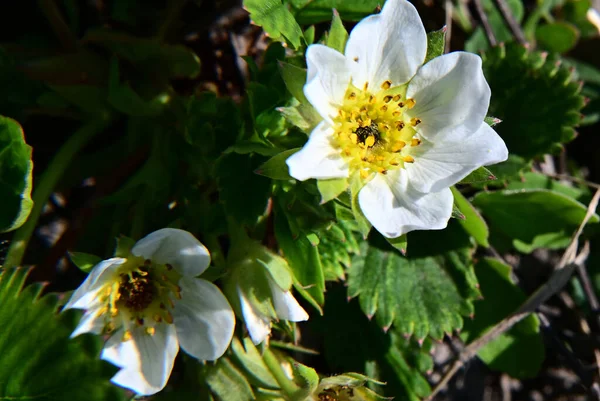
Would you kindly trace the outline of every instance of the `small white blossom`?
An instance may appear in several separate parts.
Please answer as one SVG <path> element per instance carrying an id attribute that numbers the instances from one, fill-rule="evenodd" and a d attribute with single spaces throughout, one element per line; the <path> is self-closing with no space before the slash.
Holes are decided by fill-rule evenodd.
<path id="1" fill-rule="evenodd" d="M 305 146 L 287 160 L 291 176 L 299 180 L 347 178 L 360 181 L 363 186 L 358 195 L 359 206 L 372 225 L 385 236 L 394 238 L 413 230 L 445 228 L 452 212 L 453 197 L 449 188 L 479 167 L 507 160 L 508 151 L 502 139 L 484 121 L 490 101 L 490 90 L 482 71 L 480 57 L 470 53 L 456 52 L 437 57 L 423 65 L 427 50 L 427 35 L 416 10 L 407 0 L 387 0 L 380 14 L 367 17 L 354 28 L 349 37 L 344 54 L 322 45 L 310 45 L 306 54 L 308 70 L 304 94 L 324 120 L 313 131 Z"/>
<path id="2" fill-rule="evenodd" d="M 115 384 L 128 388 L 141 395 L 152 395 L 164 388 L 170 375 L 179 347 L 192 356 L 200 360 L 215 360 L 225 352 L 232 338 L 236 318 L 226 298 L 214 284 L 196 277 L 205 271 L 210 263 L 210 253 L 192 234 L 182 230 L 166 228 L 154 232 L 134 244 L 129 258 L 114 258 L 103 261 L 94 267 L 85 281 L 74 293 L 65 308 L 86 309 L 85 313 L 72 337 L 88 332 L 109 336 L 100 357 L 118 366 L 121 370 L 111 379 Z"/>

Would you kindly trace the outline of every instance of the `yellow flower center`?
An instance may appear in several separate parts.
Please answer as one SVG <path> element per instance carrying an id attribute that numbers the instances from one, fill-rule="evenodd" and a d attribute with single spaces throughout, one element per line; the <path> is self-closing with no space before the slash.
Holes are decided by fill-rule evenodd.
<path id="1" fill-rule="evenodd" d="M 146 334 L 154 335 L 156 324 L 164 323 L 173 324 L 173 317 L 170 311 L 174 306 L 174 299 L 181 299 L 181 289 L 177 284 L 182 276 L 170 265 L 155 264 L 151 260 L 140 257 L 131 256 L 117 271 L 114 278 L 99 291 L 99 300 L 105 306 L 98 311 L 103 317 L 105 322 L 104 331 L 108 335 L 121 326 L 125 327 L 123 342 L 131 339 L 131 332 L 128 328 L 134 325 L 145 327 Z"/>
<path id="2" fill-rule="evenodd" d="M 343 156 L 348 162 L 351 174 L 358 171 L 363 179 L 374 173 L 386 174 L 390 170 L 404 167 L 404 163 L 413 163 L 415 159 L 411 154 L 415 147 L 421 143 L 415 128 L 422 121 L 418 118 L 409 118 L 405 115 L 405 111 L 414 107 L 416 101 L 406 98 L 406 85 L 391 87 L 391 81 L 385 81 L 377 93 L 370 93 L 367 83 L 362 90 L 350 84 L 346 92 L 343 103 L 334 119 L 334 145 L 340 148 Z"/>

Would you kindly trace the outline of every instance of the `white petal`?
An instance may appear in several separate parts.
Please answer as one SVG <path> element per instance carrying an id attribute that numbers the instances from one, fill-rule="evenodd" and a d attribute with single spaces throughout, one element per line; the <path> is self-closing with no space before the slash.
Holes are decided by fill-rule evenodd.
<path id="1" fill-rule="evenodd" d="M 366 217 L 381 234 L 387 237 L 394 238 L 414 230 L 425 230 L 442 229 L 446 227 L 452 211 L 453 197 L 449 188 L 444 189 L 439 192 L 424 194 L 417 191 L 408 184 L 406 170 L 396 170 L 384 175 L 379 174 L 362 188 L 359 194 L 359 204 Z"/>
<path id="2" fill-rule="evenodd" d="M 302 321 L 306 321 L 309 317 L 307 313 L 299 304 L 290 291 L 285 291 L 280 288 L 270 276 L 268 276 L 269 283 L 271 290 L 273 302 L 278 318 L 294 322 Z"/>
<path id="3" fill-rule="evenodd" d="M 105 260 L 94 266 L 85 280 L 75 291 L 64 307 L 64 310 L 73 308 L 78 309 L 88 309 L 96 302 L 96 293 L 105 283 L 113 278 L 113 274 L 122 264 L 126 262 L 126 259 L 122 258 L 113 258 Z"/>
<path id="4" fill-rule="evenodd" d="M 163 389 L 169 378 L 179 347 L 174 326 L 163 323 L 156 326 L 154 335 L 147 334 L 144 327 L 131 327 L 132 338 L 126 342 L 121 341 L 123 333 L 121 329 L 113 335 L 106 344 L 101 356 L 102 359 L 110 362 L 122 368 L 111 380 L 115 384 L 132 390 L 141 395 L 151 395 Z"/>
<path id="5" fill-rule="evenodd" d="M 248 330 L 251 339 L 255 345 L 264 341 L 271 331 L 271 321 L 269 317 L 263 315 L 251 305 L 251 304 L 244 296 L 243 292 L 238 286 L 237 290 L 240 301 L 241 309 L 244 321 Z"/>
<path id="6" fill-rule="evenodd" d="M 177 302 L 173 311 L 174 321 L 180 345 L 187 353 L 201 360 L 214 360 L 220 357 L 226 350 L 232 338 L 235 325 L 235 315 L 227 300 L 218 287 L 208 281 L 200 279 L 182 278 L 179 283 L 181 290 L 182 299 Z"/>
<path id="7" fill-rule="evenodd" d="M 433 143 L 425 141 L 412 152 L 415 162 L 406 166 L 411 185 L 421 192 L 436 192 L 455 184 L 476 169 L 483 166 L 497 163 L 508 159 L 508 150 L 504 142 L 498 134 L 484 122 L 477 132 L 463 141 L 442 141 Z"/>
<path id="8" fill-rule="evenodd" d="M 289 175 L 298 180 L 303 181 L 312 178 L 320 179 L 343 178 L 349 175 L 348 165 L 341 155 L 340 149 L 332 146 L 332 140 L 334 132 L 326 122 L 321 122 L 312 132 L 308 141 L 301 150 L 295 153 L 286 160 L 289 170 Z"/>
<path id="9" fill-rule="evenodd" d="M 345 49 L 345 54 L 352 68 L 352 79 L 355 86 L 362 89 L 365 82 L 369 82 L 369 88 L 373 91 L 378 90 L 384 81 L 390 80 L 394 86 L 406 83 L 413 77 L 424 61 L 427 49 L 427 37 L 424 27 L 414 6 L 405 0 L 387 0 L 380 14 L 370 16 L 364 19 L 352 30 Z"/>
<path id="10" fill-rule="evenodd" d="M 335 50 L 323 45 L 316 44 L 309 46 L 306 53 L 307 67 L 307 82 L 304 87 L 304 92 L 305 96 L 323 118 L 331 123 L 333 118 L 338 114 L 338 107 L 342 104 L 344 96 L 350 82 L 350 70 L 345 56 Z"/>
<path id="11" fill-rule="evenodd" d="M 84 333 L 88 333 L 101 334 L 105 325 L 104 315 L 99 313 L 99 305 L 98 303 L 93 307 L 88 309 L 88 310 L 82 317 L 78 325 L 73 332 L 69 338 L 73 338 L 79 335 Z"/>
<path id="12" fill-rule="evenodd" d="M 190 233 L 184 230 L 169 228 L 164 228 L 151 233 L 137 242 L 132 249 L 132 253 L 137 256 L 142 256 L 156 263 L 163 264 L 170 264 L 184 276 L 197 276 L 204 272 L 208 267 L 210 263 L 210 255 L 205 246 Z"/>
<path id="13" fill-rule="evenodd" d="M 455 52 L 434 59 L 421 68 L 409 84 L 406 97 L 414 99 L 416 103 L 414 107 L 406 112 L 407 116 L 421 119 L 421 123 L 417 127 L 418 131 L 426 138 L 430 140 L 458 140 L 476 131 L 480 126 L 488 110 L 491 92 L 483 74 L 480 57 L 471 53 Z"/>

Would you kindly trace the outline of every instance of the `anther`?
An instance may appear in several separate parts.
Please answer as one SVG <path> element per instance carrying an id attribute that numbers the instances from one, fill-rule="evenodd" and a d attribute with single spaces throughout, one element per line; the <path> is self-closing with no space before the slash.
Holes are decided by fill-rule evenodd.
<path id="1" fill-rule="evenodd" d="M 350 139 L 353 144 L 357 144 L 358 142 L 358 137 L 356 133 L 352 133 L 351 135 L 350 133 Z"/>
<path id="2" fill-rule="evenodd" d="M 139 326 L 143 326 L 144 324 L 144 319 L 142 318 L 138 318 L 137 317 L 136 322 Z"/>
<path id="3" fill-rule="evenodd" d="M 406 144 L 404 141 L 397 141 L 392 147 L 392 152 L 398 152 L 404 148 Z"/>
<path id="4" fill-rule="evenodd" d="M 171 313 L 169 312 L 168 311 L 165 317 L 165 321 L 170 324 L 174 323 L 173 322 L 173 317 Z"/>
<path id="5" fill-rule="evenodd" d="M 384 112 L 386 112 L 388 109 L 389 108 L 385 105 L 384 105 L 379 109 L 382 110 Z"/>
<path id="6" fill-rule="evenodd" d="M 351 92 L 348 97 L 349 100 L 352 100 L 356 99 L 356 94 L 355 92 Z"/>
<path id="7" fill-rule="evenodd" d="M 411 146 L 417 146 L 421 144 L 421 140 L 417 138 L 413 138 L 411 141 Z"/>
<path id="8" fill-rule="evenodd" d="M 400 121 L 399 120 L 396 124 L 396 128 L 399 130 L 402 130 L 403 129 L 405 125 L 404 122 Z"/>
<path id="9" fill-rule="evenodd" d="M 369 83 L 367 82 L 365 82 L 363 89 L 363 91 L 366 91 L 368 87 Z"/>
<path id="10" fill-rule="evenodd" d="M 412 120 L 411 118 L 411 125 L 416 126 L 422 122 L 421 119 L 417 118 L 413 118 Z"/>
<path id="11" fill-rule="evenodd" d="M 392 96 L 388 96 L 390 95 L 386 96 L 383 99 L 384 102 L 387 103 L 391 101 L 392 100 Z"/>
<path id="12" fill-rule="evenodd" d="M 391 86 L 392 82 L 388 80 L 386 80 L 386 81 L 382 83 L 381 88 L 385 90 L 389 89 Z"/>
<path id="13" fill-rule="evenodd" d="M 395 111 L 391 114 L 395 117 L 397 117 L 401 115 L 401 112 L 397 110 Z"/>
<path id="14" fill-rule="evenodd" d="M 130 331 L 128 330 L 126 330 L 123 335 L 122 341 L 124 342 L 129 341 L 132 337 L 132 335 Z"/>
<path id="15" fill-rule="evenodd" d="M 406 100 L 406 105 L 408 109 L 412 109 L 415 105 L 416 103 L 414 99 L 411 98 Z"/>
<path id="16" fill-rule="evenodd" d="M 359 58 L 360 57 L 354 57 L 353 61 L 354 60 L 356 62 L 358 62 Z"/>
<path id="17" fill-rule="evenodd" d="M 162 318 L 159 314 L 155 314 L 153 318 L 155 322 L 159 323 L 162 322 Z"/>
<path id="18" fill-rule="evenodd" d="M 399 102 L 398 105 L 401 109 L 402 108 L 405 106 L 404 102 Z"/>
<path id="19" fill-rule="evenodd" d="M 368 171 L 367 171 L 363 169 L 363 170 L 360 171 L 361 178 L 366 179 L 368 176 Z"/>
<path id="20" fill-rule="evenodd" d="M 151 336 L 153 336 L 155 333 L 155 328 L 153 327 L 147 327 L 146 329 L 146 333 Z"/>
<path id="21" fill-rule="evenodd" d="M 407 163 L 412 163 L 414 162 L 414 158 L 412 156 L 408 155 L 407 155 L 405 156 L 404 157 L 404 161 Z"/>
<path id="22" fill-rule="evenodd" d="M 396 102 L 398 102 L 400 100 L 401 96 L 400 95 L 396 95 L 393 97 L 393 101 Z"/>

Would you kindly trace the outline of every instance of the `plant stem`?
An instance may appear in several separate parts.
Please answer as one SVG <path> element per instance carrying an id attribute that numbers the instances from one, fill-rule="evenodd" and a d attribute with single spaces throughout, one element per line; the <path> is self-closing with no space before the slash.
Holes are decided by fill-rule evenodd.
<path id="1" fill-rule="evenodd" d="M 288 378 L 282 369 L 278 359 L 277 358 L 270 349 L 267 348 L 264 352 L 263 359 L 265 363 L 285 394 L 287 400 L 296 400 L 295 396 L 298 392 L 299 388 L 293 381 Z"/>
<path id="2" fill-rule="evenodd" d="M 483 28 L 487 39 L 491 47 L 495 47 L 497 44 L 497 40 L 494 33 L 490 23 L 484 10 L 481 0 L 474 0 L 475 7 Z"/>
<path id="3" fill-rule="evenodd" d="M 27 245 L 34 231 L 43 209 L 48 200 L 71 161 L 76 155 L 96 134 L 100 132 L 108 125 L 110 118 L 106 117 L 95 119 L 89 122 L 73 134 L 62 146 L 48 165 L 36 184 L 32 197 L 34 204 L 30 214 L 25 224 L 15 231 L 11 244 L 6 257 L 4 267 L 16 267 L 21 265 Z"/>

